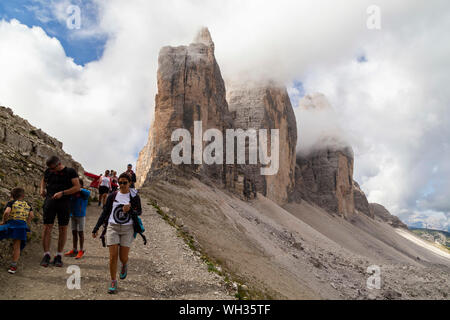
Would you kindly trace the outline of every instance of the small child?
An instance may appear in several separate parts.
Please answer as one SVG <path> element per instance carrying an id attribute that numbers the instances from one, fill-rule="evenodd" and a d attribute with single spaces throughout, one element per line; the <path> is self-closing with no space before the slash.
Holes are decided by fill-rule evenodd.
<path id="1" fill-rule="evenodd" d="M 80 192 L 72 195 L 70 205 L 71 220 L 72 224 L 73 245 L 73 249 L 65 253 L 65 256 L 75 257 L 75 259 L 81 259 L 85 253 L 84 246 L 84 233 L 86 213 L 88 202 L 90 195 L 90 191 L 83 188 L 84 184 L 81 178 L 79 180 L 81 188 Z M 80 250 L 78 251 L 77 247 L 79 238 Z"/>
<path id="2" fill-rule="evenodd" d="M 17 263 L 19 259 L 21 251 L 26 246 L 27 234 L 30 230 L 28 226 L 31 222 L 33 215 L 32 207 L 27 202 L 23 200 L 25 196 L 25 191 L 21 188 L 14 188 L 11 192 L 12 200 L 7 203 L 6 208 L 3 215 L 2 224 L 0 227 L 0 240 L 7 238 L 13 239 L 13 253 L 12 262 L 8 271 L 9 273 L 14 274 L 17 270 Z"/>

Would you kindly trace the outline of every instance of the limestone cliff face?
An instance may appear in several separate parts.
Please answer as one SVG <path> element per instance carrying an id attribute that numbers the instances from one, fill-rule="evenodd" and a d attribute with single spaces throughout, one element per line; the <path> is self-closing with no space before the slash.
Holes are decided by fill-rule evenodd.
<path id="1" fill-rule="evenodd" d="M 365 194 L 361 189 L 359 185 L 356 181 L 353 181 L 353 190 L 354 198 L 355 210 L 356 210 L 372 218 L 374 218 L 374 214 L 370 207 L 369 203 Z"/>
<path id="2" fill-rule="evenodd" d="M 294 192 L 290 196 L 291 200 L 298 201 L 304 199 L 330 211 L 341 215 L 347 217 L 355 213 L 355 203 L 353 177 L 354 157 L 352 148 L 344 141 L 334 125 L 328 124 L 329 130 L 320 132 L 320 136 L 309 138 L 314 140 L 314 144 L 305 151 L 300 149 L 297 155 L 296 164 L 296 183 Z M 300 102 L 299 108 L 308 111 L 312 110 L 317 113 L 325 112 L 327 115 L 332 114 L 331 107 L 322 94 L 306 95 Z"/>
<path id="3" fill-rule="evenodd" d="M 228 107 L 225 95 L 225 87 L 220 70 L 214 55 L 214 44 L 207 29 L 203 28 L 196 37 L 195 42 L 188 46 L 170 47 L 162 47 L 159 56 L 159 65 L 157 78 L 158 90 L 155 101 L 155 118 L 150 130 L 148 142 L 145 148 L 141 151 L 137 163 L 138 186 L 142 185 L 149 177 L 148 172 L 152 175 L 169 168 L 174 168 L 171 158 L 171 151 L 178 142 L 171 142 L 171 136 L 173 131 L 180 128 L 188 129 L 191 134 L 193 145 L 194 133 L 194 121 L 201 121 L 203 131 L 212 128 L 220 130 L 225 138 L 225 130 L 232 127 L 232 119 L 228 111 Z M 180 165 L 176 167 L 187 172 L 191 172 L 217 180 L 226 182 L 227 170 L 226 165 L 212 165 L 194 164 L 194 152 L 192 152 L 192 165 Z M 202 142 L 204 148 L 206 143 Z"/>
<path id="4" fill-rule="evenodd" d="M 42 222 L 41 218 L 43 199 L 39 196 L 41 178 L 46 167 L 45 163 L 47 158 L 52 155 L 57 155 L 63 164 L 76 170 L 81 177 L 84 172 L 83 167 L 77 162 L 73 160 L 71 156 L 63 151 L 61 142 L 33 126 L 26 120 L 14 114 L 10 108 L 0 107 L 0 157 L 1 161 L 0 170 L 0 217 L 3 213 L 5 204 L 10 198 L 10 192 L 13 188 L 18 187 L 25 189 L 26 195 L 26 199 L 32 206 L 36 217 L 31 228 L 32 232 L 28 238 L 36 241 L 39 237 L 39 233 L 40 227 L 36 225 Z M 3 240 L 0 244 L 0 258 L 10 259 L 10 249 L 9 242 Z"/>
<path id="5" fill-rule="evenodd" d="M 38 197 L 40 180 L 46 167 L 45 162 L 48 157 L 52 155 L 58 155 L 64 165 L 74 168 L 81 176 L 84 172 L 83 167 L 69 155 L 63 151 L 61 142 L 29 124 L 29 122 L 15 115 L 11 109 L 0 106 L 0 153 L 2 163 L 0 167 L 0 198 L 4 201 L 8 199 L 10 190 L 15 187 L 23 187 L 28 195 L 32 197 Z"/>
<path id="6" fill-rule="evenodd" d="M 297 141 L 297 127 L 295 117 L 289 97 L 286 88 L 273 83 L 257 84 L 240 84 L 235 82 L 227 84 L 227 97 L 229 109 L 232 114 L 234 122 L 234 128 L 246 130 L 251 129 L 267 129 L 269 134 L 272 129 L 279 129 L 279 168 L 277 174 L 273 175 L 261 175 L 260 170 L 261 164 L 255 165 L 248 164 L 239 166 L 238 171 L 238 176 L 248 179 L 255 184 L 256 190 L 272 200 L 280 204 L 284 204 L 288 199 L 289 193 L 293 190 L 295 177 L 295 152 Z M 268 148 L 270 151 L 270 139 L 268 139 Z"/>
<path id="7" fill-rule="evenodd" d="M 303 199 L 316 204 L 321 207 L 327 210 L 347 217 L 354 213 L 355 207 L 353 195 L 353 153 L 351 148 L 339 149 L 326 148 L 317 151 L 307 156 L 297 156 L 296 165 L 296 184 L 294 192 L 291 196 L 291 200 L 296 200 Z"/>
<path id="8" fill-rule="evenodd" d="M 393 215 L 383 206 L 379 204 L 375 203 L 370 203 L 370 209 L 372 214 L 374 218 L 386 222 L 395 228 L 401 228 L 408 229 L 408 227 L 397 217 Z"/>

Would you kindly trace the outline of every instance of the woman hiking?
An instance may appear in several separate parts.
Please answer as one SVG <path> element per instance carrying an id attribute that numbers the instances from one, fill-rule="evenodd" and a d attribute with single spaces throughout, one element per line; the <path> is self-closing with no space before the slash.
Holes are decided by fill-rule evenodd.
<path id="1" fill-rule="evenodd" d="M 130 189 L 131 179 L 128 174 L 124 173 L 119 176 L 118 182 L 119 186 L 119 191 L 111 193 L 107 198 L 106 203 L 95 227 L 92 232 L 93 238 L 97 237 L 99 229 L 101 225 L 106 225 L 106 245 L 108 246 L 110 255 L 109 263 L 111 280 L 111 284 L 108 290 L 109 293 L 116 293 L 117 289 L 117 270 L 118 258 L 122 264 L 119 276 L 121 280 L 125 279 L 127 275 L 128 265 L 128 257 L 130 248 L 135 235 L 133 223 L 134 216 L 142 214 L 141 203 L 139 195 L 131 196 Z"/>

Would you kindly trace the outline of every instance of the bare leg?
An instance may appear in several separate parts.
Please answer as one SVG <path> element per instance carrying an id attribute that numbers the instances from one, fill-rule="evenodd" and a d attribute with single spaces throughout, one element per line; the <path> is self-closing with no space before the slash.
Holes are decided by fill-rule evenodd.
<path id="1" fill-rule="evenodd" d="M 51 234 L 53 226 L 53 224 L 46 224 L 45 226 L 44 224 L 42 240 L 44 252 L 49 252 L 50 250 Z"/>
<path id="2" fill-rule="evenodd" d="M 62 252 L 64 250 L 65 242 L 66 244 L 67 234 L 67 226 L 59 226 L 59 230 L 58 245 L 58 252 Z"/>
<path id="3" fill-rule="evenodd" d="M 14 239 L 13 242 L 13 262 L 17 263 L 19 259 L 20 255 L 20 250 L 21 240 Z"/>
<path id="4" fill-rule="evenodd" d="M 127 264 L 128 260 L 128 257 L 130 248 L 128 247 L 124 247 L 120 246 L 119 253 L 120 260 L 122 264 L 123 265 Z"/>
<path id="5" fill-rule="evenodd" d="M 111 245 L 110 247 L 109 245 L 110 257 L 110 263 L 109 261 L 110 266 L 110 270 L 111 280 L 117 280 L 117 273 L 118 253 L 118 249 L 119 245 Z"/>
<path id="6" fill-rule="evenodd" d="M 78 238 L 78 234 L 76 230 L 72 230 L 73 240 L 73 248 L 76 252 L 77 248 Z"/>
<path id="7" fill-rule="evenodd" d="M 83 231 L 79 231 L 78 233 L 80 242 L 80 250 L 83 251 L 84 251 L 84 233 Z"/>

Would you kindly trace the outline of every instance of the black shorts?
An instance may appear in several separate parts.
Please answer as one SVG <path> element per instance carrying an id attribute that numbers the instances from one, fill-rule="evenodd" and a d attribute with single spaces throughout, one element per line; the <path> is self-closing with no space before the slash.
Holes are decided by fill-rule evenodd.
<path id="1" fill-rule="evenodd" d="M 54 224 L 55 218 L 56 216 L 58 219 L 58 226 L 67 226 L 69 222 L 70 218 L 70 199 L 62 199 L 54 200 L 50 198 L 46 198 L 43 208 L 43 224 Z"/>
<path id="2" fill-rule="evenodd" d="M 102 195 L 106 193 L 106 195 L 109 191 L 109 188 L 105 186 L 100 186 L 99 189 L 99 194 Z"/>

